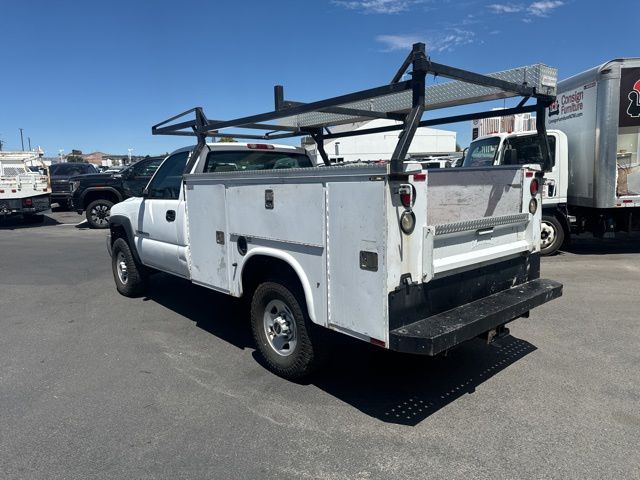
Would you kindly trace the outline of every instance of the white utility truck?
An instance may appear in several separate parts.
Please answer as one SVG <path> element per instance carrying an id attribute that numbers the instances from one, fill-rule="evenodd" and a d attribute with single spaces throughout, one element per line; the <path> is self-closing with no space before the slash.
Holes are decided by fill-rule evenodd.
<path id="1" fill-rule="evenodd" d="M 45 219 L 43 214 L 50 211 L 50 183 L 47 166 L 41 161 L 42 151 L 30 152 L 18 151 L 20 152 L 0 151 L 0 219 L 15 215 L 21 215 L 26 223 L 40 223 Z M 28 167 L 34 165 L 39 167 L 37 171 L 33 171 Z"/>
<path id="2" fill-rule="evenodd" d="M 422 124 L 421 115 L 427 109 L 515 96 L 534 97 L 542 110 L 555 94 L 555 70 L 541 65 L 485 76 L 431 62 L 417 43 L 390 84 L 313 103 L 285 102 L 282 87 L 275 86 L 275 111 L 228 121 L 208 120 L 201 108 L 195 108 L 152 127 L 153 134 L 196 135 L 198 144 L 169 154 L 141 196 L 112 206 L 108 242 L 116 287 L 124 296 L 142 295 L 148 274 L 159 269 L 228 295 L 250 298 L 250 322 L 258 351 L 272 371 L 291 380 L 310 373 L 327 351 L 326 328 L 396 351 L 436 355 L 478 335 L 489 339 L 509 332 L 504 325 L 562 294 L 562 284 L 540 278 L 540 170 L 522 167 L 423 170 L 419 164 L 404 163 L 413 132 Z M 404 123 L 384 128 L 401 130 L 396 149 L 389 164 L 332 165 L 322 147 L 333 125 L 353 123 L 364 118 L 402 119 Z M 311 135 L 316 142 L 326 166 L 313 166 L 304 150 L 263 141 Z M 205 143 L 208 136 L 229 136 L 261 143 Z M 427 73 L 456 80 L 424 88 Z M 408 67 L 412 66 L 411 80 L 400 81 Z M 268 130 L 261 134 L 246 134 L 246 129 Z M 195 120 L 177 121 L 194 112 Z M 441 123 L 459 121 L 458 117 L 447 117 Z M 469 117 L 488 115 L 482 111 Z"/>
<path id="3" fill-rule="evenodd" d="M 550 106 L 545 115 L 553 167 L 546 172 L 543 191 L 542 254 L 552 254 L 558 249 L 571 233 L 591 232 L 598 237 L 618 231 L 630 231 L 640 218 L 640 59 L 616 59 L 558 83 L 557 100 Z M 512 133 L 500 133 L 477 138 L 470 146 L 464 161 L 465 166 L 517 164 L 541 164 L 542 157 L 537 131 L 527 131 Z"/>

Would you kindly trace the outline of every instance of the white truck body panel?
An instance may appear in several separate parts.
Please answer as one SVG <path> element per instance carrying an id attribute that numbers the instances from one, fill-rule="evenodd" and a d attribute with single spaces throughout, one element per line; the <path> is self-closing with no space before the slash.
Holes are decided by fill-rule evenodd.
<path id="1" fill-rule="evenodd" d="M 635 126 L 620 126 L 620 118 L 628 107 L 630 90 L 621 91 L 622 76 L 628 71 L 632 76 L 636 71 L 634 79 L 640 80 L 640 58 L 625 58 L 611 61 L 569 78 L 558 83 L 557 102 L 549 110 L 547 121 L 549 128 L 559 129 L 567 135 L 568 141 L 569 174 L 568 203 L 573 206 L 597 208 L 640 207 L 640 182 L 640 125 L 637 121 Z M 620 184 L 620 178 L 624 178 L 624 183 Z"/>

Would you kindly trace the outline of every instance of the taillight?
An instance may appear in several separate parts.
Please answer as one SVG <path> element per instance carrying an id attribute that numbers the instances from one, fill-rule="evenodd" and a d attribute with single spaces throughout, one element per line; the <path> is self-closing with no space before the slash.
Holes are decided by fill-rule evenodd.
<path id="1" fill-rule="evenodd" d="M 30 198 L 27 198 L 23 199 L 23 206 L 28 207 L 32 207 L 33 205 L 33 200 Z"/>
<path id="2" fill-rule="evenodd" d="M 410 184 L 405 184 L 400 186 L 399 190 L 400 200 L 402 204 L 405 208 L 411 208 L 415 202 L 415 188 Z"/>
<path id="3" fill-rule="evenodd" d="M 533 179 L 530 184 L 530 192 L 532 196 L 538 195 L 537 194 L 539 190 L 539 183 L 537 179 Z"/>
<path id="4" fill-rule="evenodd" d="M 274 146 L 270 144 L 247 144 L 247 148 L 254 149 L 264 149 L 262 150 L 270 149 L 274 149 Z"/>

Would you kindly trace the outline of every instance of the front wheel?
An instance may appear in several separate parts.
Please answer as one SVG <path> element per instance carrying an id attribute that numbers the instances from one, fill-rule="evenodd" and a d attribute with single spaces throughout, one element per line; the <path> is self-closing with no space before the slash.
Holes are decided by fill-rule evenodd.
<path id="1" fill-rule="evenodd" d="M 109 225 L 110 210 L 114 203 L 105 199 L 99 199 L 92 202 L 87 206 L 85 215 L 90 227 L 96 229 L 103 229 L 108 227 Z"/>
<path id="2" fill-rule="evenodd" d="M 112 249 L 112 269 L 114 278 L 118 292 L 127 297 L 137 297 L 144 293 L 147 283 L 147 274 L 143 266 L 137 263 L 126 241 L 122 238 L 117 238 L 113 244 Z"/>
<path id="3" fill-rule="evenodd" d="M 309 319 L 304 304 L 300 301 L 299 296 L 293 293 L 297 290 L 286 282 L 269 281 L 259 285 L 254 292 L 251 304 L 251 327 L 258 352 L 270 370 L 281 377 L 292 380 L 299 379 L 310 374 L 320 364 L 319 345 L 312 343 L 312 331 L 316 328 Z"/>
<path id="4" fill-rule="evenodd" d="M 557 251 L 562 245 L 564 241 L 565 235 L 563 227 L 555 216 L 543 216 L 541 222 L 541 255 L 551 255 L 557 252 Z"/>

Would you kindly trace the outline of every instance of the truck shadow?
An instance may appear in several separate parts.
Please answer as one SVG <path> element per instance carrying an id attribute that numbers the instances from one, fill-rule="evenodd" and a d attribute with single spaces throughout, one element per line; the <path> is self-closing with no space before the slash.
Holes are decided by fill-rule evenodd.
<path id="1" fill-rule="evenodd" d="M 144 300 L 151 300 L 193 321 L 198 327 L 239 348 L 253 348 L 253 341 L 248 321 L 239 321 L 243 318 L 247 318 L 248 314 L 243 312 L 243 302 L 230 296 L 197 286 L 188 281 L 167 274 L 159 273 L 150 278 L 151 285 L 149 289 L 149 295 Z"/>
<path id="2" fill-rule="evenodd" d="M 472 340 L 449 352 L 448 356 L 428 357 L 391 352 L 345 336 L 329 332 L 332 355 L 326 365 L 304 383 L 315 386 L 366 414 L 385 422 L 413 426 L 464 395 L 473 393 L 478 386 L 536 349 L 531 343 L 509 335 L 488 347 L 480 340 Z M 156 274 L 151 279 L 152 284 L 147 298 L 193 321 L 200 328 L 241 349 L 254 349 L 248 320 L 248 312 L 241 301 L 165 274 Z M 259 361 L 255 351 L 252 356 Z"/>
<path id="3" fill-rule="evenodd" d="M 477 387 L 492 377 L 535 350 L 536 346 L 510 335 L 488 346 L 479 340 L 472 340 L 449 352 L 448 356 L 430 357 L 401 354 L 373 347 L 361 342 L 355 343 L 348 349 L 342 349 L 340 355 L 334 355 L 332 361 L 311 382 L 319 388 L 349 404 L 368 415 L 385 422 L 410 426 L 415 426 L 436 412 L 465 395 L 474 393 Z"/>
<path id="4" fill-rule="evenodd" d="M 60 222 L 50 216 L 44 215 L 44 220 L 40 223 L 29 223 L 18 216 L 5 218 L 0 217 L 0 230 L 9 230 L 37 228 L 44 226 L 58 225 Z"/>
<path id="5" fill-rule="evenodd" d="M 600 255 L 619 254 L 640 253 L 640 234 L 634 233 L 630 234 L 624 233 L 617 233 L 615 238 L 605 238 L 601 239 L 595 238 L 590 235 L 581 235 L 572 238 L 571 243 L 563 247 L 558 254 L 567 253 L 581 255 Z"/>

